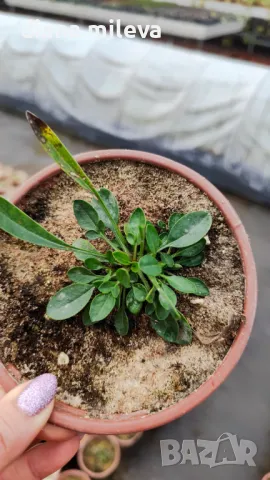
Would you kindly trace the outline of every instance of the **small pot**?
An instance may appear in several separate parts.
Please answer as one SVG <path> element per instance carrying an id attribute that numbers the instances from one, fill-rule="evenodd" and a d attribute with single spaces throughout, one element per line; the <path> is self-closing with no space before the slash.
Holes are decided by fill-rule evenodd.
<path id="1" fill-rule="evenodd" d="M 45 478 L 44 480 L 59 480 L 59 478 L 60 470 L 59 470 L 54 473 Z"/>
<path id="2" fill-rule="evenodd" d="M 123 448 L 127 448 L 131 447 L 137 443 L 141 438 L 143 434 L 143 432 L 139 432 L 139 433 L 128 434 L 118 435 L 116 436 L 121 447 Z"/>
<path id="3" fill-rule="evenodd" d="M 88 475 L 84 472 L 80 470 L 74 469 L 70 469 L 72 470 L 67 470 L 60 473 L 57 479 L 58 480 L 68 480 L 69 477 L 80 480 L 91 480 Z"/>
<path id="4" fill-rule="evenodd" d="M 120 462 L 121 456 L 121 452 L 120 445 L 118 441 L 117 437 L 110 435 L 86 435 L 81 442 L 80 448 L 77 454 L 77 461 L 80 468 L 88 474 L 91 478 L 100 479 L 106 478 L 112 474 L 118 467 Z M 102 442 L 102 441 L 109 442 L 110 446 L 113 447 L 113 453 L 114 457 L 105 470 L 101 471 L 95 471 L 91 469 L 92 467 L 87 464 L 84 457 L 86 449 L 93 441 Z"/>
<path id="5" fill-rule="evenodd" d="M 255 317 L 257 302 L 257 278 L 255 264 L 248 236 L 240 219 L 228 200 L 216 187 L 198 173 L 187 167 L 161 156 L 145 152 L 126 150 L 105 150 L 101 151 L 91 151 L 76 156 L 77 161 L 83 166 L 92 162 L 96 162 L 120 160 L 146 163 L 175 173 L 185 178 L 205 193 L 221 211 L 239 246 L 245 277 L 245 289 L 244 310 L 245 320 L 242 324 L 236 337 L 229 351 L 221 364 L 212 375 L 193 393 L 169 407 L 155 413 L 140 411 L 129 414 L 114 415 L 109 419 L 88 418 L 83 410 L 69 406 L 63 402 L 57 402 L 50 421 L 58 426 L 84 433 L 95 434 L 108 434 L 117 435 L 132 432 L 140 432 L 155 428 L 177 419 L 197 406 L 212 394 L 226 379 L 235 367 L 243 354 L 251 333 Z M 32 189 L 37 187 L 49 179 L 59 174 L 60 168 L 56 165 L 51 165 L 27 180 L 16 192 L 11 199 L 17 205 Z M 0 383 L 7 392 L 17 384 L 14 378 L 20 379 L 20 374 L 11 364 L 2 369 L 0 361 Z"/>

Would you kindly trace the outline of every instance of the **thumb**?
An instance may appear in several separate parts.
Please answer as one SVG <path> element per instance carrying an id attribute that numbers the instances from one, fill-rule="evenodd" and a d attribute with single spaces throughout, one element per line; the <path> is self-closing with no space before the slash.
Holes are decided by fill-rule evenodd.
<path id="1" fill-rule="evenodd" d="M 4 470 L 12 461 L 24 452 L 47 422 L 52 412 L 54 402 L 53 401 L 57 387 L 57 381 L 55 376 L 50 374 L 44 374 L 29 382 L 19 386 L 9 392 L 0 402 L 0 472 Z"/>

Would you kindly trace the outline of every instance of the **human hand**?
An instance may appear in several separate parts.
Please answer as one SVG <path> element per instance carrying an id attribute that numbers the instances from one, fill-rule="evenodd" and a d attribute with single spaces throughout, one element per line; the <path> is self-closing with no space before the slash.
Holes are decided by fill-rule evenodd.
<path id="1" fill-rule="evenodd" d="M 79 436 L 75 435 L 67 440 L 59 442 L 51 441 L 30 448 L 32 443 L 47 423 L 52 412 L 57 385 L 56 377 L 50 374 L 44 374 L 34 380 L 18 386 L 12 390 L 7 394 L 0 388 L 0 480 L 41 480 L 55 471 L 59 469 L 71 459 L 78 449 L 79 445 Z"/>

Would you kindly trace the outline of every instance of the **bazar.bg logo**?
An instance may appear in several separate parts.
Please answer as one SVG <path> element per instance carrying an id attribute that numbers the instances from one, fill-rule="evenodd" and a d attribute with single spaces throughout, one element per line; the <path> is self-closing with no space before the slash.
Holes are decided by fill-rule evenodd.
<path id="1" fill-rule="evenodd" d="M 224 465 L 247 465 L 251 467 L 256 467 L 254 459 L 257 453 L 257 446 L 253 441 L 241 439 L 238 443 L 237 435 L 233 435 L 229 433 L 223 433 L 216 441 L 200 440 L 183 440 L 182 445 L 176 440 L 172 439 L 160 441 L 162 466 L 170 466 L 180 464 L 186 464 L 189 462 L 193 465 L 206 465 L 212 468 Z"/>

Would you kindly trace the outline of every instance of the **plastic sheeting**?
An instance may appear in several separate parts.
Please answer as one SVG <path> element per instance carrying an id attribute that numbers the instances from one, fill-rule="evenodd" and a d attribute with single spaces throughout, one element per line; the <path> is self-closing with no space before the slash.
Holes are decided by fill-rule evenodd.
<path id="1" fill-rule="evenodd" d="M 20 15 L 0 14 L 0 105 L 20 109 L 31 108 L 46 119 L 52 119 L 91 141 L 112 147 L 135 148 L 154 152 L 165 155 L 189 166 L 200 172 L 222 187 L 270 205 L 270 72 L 266 67 L 175 47 L 151 41 L 130 40 L 98 35 L 81 28 L 75 38 L 56 38 L 60 23 L 44 20 L 36 31 L 51 38 L 25 38 L 31 36 L 29 18 Z"/>

